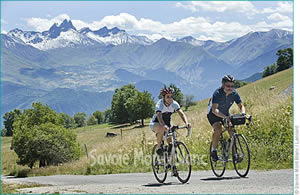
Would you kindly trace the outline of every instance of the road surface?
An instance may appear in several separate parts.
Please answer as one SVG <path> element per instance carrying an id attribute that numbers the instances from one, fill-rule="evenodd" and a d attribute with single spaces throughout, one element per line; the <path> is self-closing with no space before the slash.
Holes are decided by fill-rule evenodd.
<path id="1" fill-rule="evenodd" d="M 80 194 L 87 193 L 92 194 L 115 193 L 160 193 L 158 194 L 167 193 L 204 193 L 209 194 L 224 193 L 244 193 L 265 193 L 269 194 L 274 193 L 293 193 L 293 169 L 286 169 L 284 170 L 260 171 L 250 170 L 249 175 L 245 178 L 241 178 L 232 170 L 227 170 L 222 178 L 216 178 L 211 171 L 193 171 L 190 179 L 187 184 L 182 184 L 174 177 L 169 174 L 165 184 L 159 184 L 155 179 L 153 173 L 138 173 L 122 174 L 100 175 L 91 175 L 87 176 L 77 175 L 64 175 L 46 176 L 22 178 L 15 178 L 7 176 L 1 176 L 2 182 L 9 183 L 33 183 L 44 184 L 48 186 L 20 189 L 19 193 L 57 193 Z"/>

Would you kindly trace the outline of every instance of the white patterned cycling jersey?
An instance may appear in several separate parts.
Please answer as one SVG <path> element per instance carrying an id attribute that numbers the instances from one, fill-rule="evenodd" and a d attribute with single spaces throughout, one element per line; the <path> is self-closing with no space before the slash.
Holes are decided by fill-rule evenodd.
<path id="1" fill-rule="evenodd" d="M 174 112 L 179 110 L 180 109 L 180 105 L 174 100 L 173 101 L 168 107 L 165 105 L 163 99 L 161 99 L 156 103 L 155 110 L 155 114 L 154 114 L 151 122 L 159 122 L 157 116 L 157 112 L 161 112 L 162 114 L 163 122 L 164 120 L 165 124 L 169 126 L 170 127 L 171 116 Z"/>

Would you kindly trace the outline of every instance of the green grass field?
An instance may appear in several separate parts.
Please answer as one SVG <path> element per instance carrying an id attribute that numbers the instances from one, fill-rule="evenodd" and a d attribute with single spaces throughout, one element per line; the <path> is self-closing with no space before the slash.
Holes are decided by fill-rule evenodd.
<path id="1" fill-rule="evenodd" d="M 10 148 L 11 137 L 1 137 L 2 174 L 7 174 L 19 176 L 29 176 L 63 174 L 103 174 L 133 172 L 146 172 L 151 171 L 150 161 L 149 157 L 156 140 L 154 135 L 147 126 L 150 119 L 145 121 L 146 126 L 140 128 L 139 124 L 131 125 L 126 124 L 117 126 L 105 124 L 74 129 L 77 134 L 77 139 L 82 147 L 82 155 L 79 160 L 57 166 L 52 166 L 44 168 L 40 168 L 36 167 L 30 170 L 28 167 L 16 165 L 17 155 Z M 251 128 L 240 127 L 236 130 L 243 133 L 248 140 L 252 158 L 251 169 L 270 169 L 293 168 L 293 95 L 282 95 L 282 91 L 293 85 L 293 69 L 289 69 L 242 87 L 238 91 L 245 105 L 248 114 L 252 115 L 254 119 L 254 124 Z M 192 126 L 193 132 L 191 137 L 185 138 L 186 131 L 179 132 L 178 139 L 186 143 L 192 155 L 193 170 L 210 169 L 207 156 L 212 133 L 212 129 L 207 120 L 206 113 L 208 98 L 197 103 L 197 105 L 190 107 L 186 114 Z M 174 124 L 182 125 L 183 123 L 177 114 L 174 114 L 172 120 Z M 109 138 L 105 137 L 107 132 L 117 133 L 118 136 Z M 237 113 L 238 110 L 235 104 L 231 110 L 231 113 Z M 85 145 L 87 147 L 88 157 L 86 152 Z M 227 168 L 233 168 L 230 164 Z M 271 87 L 275 89 L 270 90 Z"/>

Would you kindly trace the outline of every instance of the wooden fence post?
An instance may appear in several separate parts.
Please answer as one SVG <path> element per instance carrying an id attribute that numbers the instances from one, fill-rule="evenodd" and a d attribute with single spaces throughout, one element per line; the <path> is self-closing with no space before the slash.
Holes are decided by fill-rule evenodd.
<path id="1" fill-rule="evenodd" d="M 88 145 L 84 144 L 87 157 L 88 159 L 88 155 L 87 146 Z"/>

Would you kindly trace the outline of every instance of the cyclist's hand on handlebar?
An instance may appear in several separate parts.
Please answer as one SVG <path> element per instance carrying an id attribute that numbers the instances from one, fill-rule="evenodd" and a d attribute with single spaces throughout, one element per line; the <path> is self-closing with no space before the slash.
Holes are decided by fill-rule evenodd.
<path id="1" fill-rule="evenodd" d="M 165 126 L 163 128 L 164 132 L 168 132 L 169 128 L 167 125 L 163 125 Z"/>
<path id="2" fill-rule="evenodd" d="M 240 113 L 248 119 L 252 118 L 251 117 L 251 115 L 244 113 Z"/>
<path id="3" fill-rule="evenodd" d="M 232 125 L 230 116 L 226 116 L 228 128 L 229 127 L 233 126 Z"/>
<path id="4" fill-rule="evenodd" d="M 188 123 L 186 125 L 187 130 L 187 134 L 186 137 L 189 137 L 190 136 L 192 132 L 191 125 L 192 124 Z"/>
<path id="5" fill-rule="evenodd" d="M 186 123 L 186 127 L 189 128 L 191 128 L 191 124 L 190 123 Z"/>
<path id="6" fill-rule="evenodd" d="M 231 123 L 231 119 L 230 116 L 226 116 L 226 118 L 228 122 L 228 124 Z"/>

